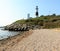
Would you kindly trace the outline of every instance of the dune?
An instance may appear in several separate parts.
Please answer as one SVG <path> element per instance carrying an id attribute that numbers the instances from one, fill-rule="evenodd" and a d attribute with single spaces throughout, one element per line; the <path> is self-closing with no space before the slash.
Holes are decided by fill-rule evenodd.
<path id="1" fill-rule="evenodd" d="M 54 30 L 52 29 L 35 29 L 37 30 L 32 30 L 25 32 L 21 35 L 18 35 L 13 37 L 9 39 L 10 38 L 6 39 L 8 40 L 0 41 L 0 51 L 60 51 L 60 31 L 55 31 L 55 28 Z M 3 42 L 4 42 L 4 43 L 3 44 Z"/>

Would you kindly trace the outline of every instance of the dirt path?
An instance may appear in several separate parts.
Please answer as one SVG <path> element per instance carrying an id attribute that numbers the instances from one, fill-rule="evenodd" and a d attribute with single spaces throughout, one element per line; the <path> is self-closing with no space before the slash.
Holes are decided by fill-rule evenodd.
<path id="1" fill-rule="evenodd" d="M 14 44 L 14 45 L 10 47 L 10 45 L 4 50 L 7 51 L 60 51 L 60 31 L 56 31 L 51 29 L 41 29 L 39 30 L 33 30 L 33 33 L 27 37 L 24 38 L 20 41 L 19 42 Z M 9 48 L 8 49 L 8 47 L 9 47 Z"/>

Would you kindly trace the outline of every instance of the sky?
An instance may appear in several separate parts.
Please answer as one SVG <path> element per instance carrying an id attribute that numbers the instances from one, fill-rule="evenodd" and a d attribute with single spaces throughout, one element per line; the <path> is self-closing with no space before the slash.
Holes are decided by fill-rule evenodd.
<path id="1" fill-rule="evenodd" d="M 16 21 L 16 20 L 25 19 L 27 18 L 27 15 L 29 12 L 31 17 L 35 17 L 35 14 L 36 10 L 35 9 L 37 5 L 39 8 L 39 16 L 44 15 L 50 15 L 54 13 L 57 13 L 55 14 L 60 15 L 60 0 L 0 0 L 0 26 L 3 26 L 8 25 Z"/>

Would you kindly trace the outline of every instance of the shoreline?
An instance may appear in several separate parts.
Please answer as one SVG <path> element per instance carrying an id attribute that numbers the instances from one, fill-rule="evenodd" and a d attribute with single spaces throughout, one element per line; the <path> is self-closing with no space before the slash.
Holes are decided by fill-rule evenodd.
<path id="1" fill-rule="evenodd" d="M 5 40 L 0 41 L 0 51 L 35 51 L 33 50 L 39 51 L 43 51 L 41 50 L 46 51 L 51 51 L 49 50 L 54 51 L 55 50 L 60 51 L 60 29 L 37 29 L 35 30 L 30 30 L 25 32 L 21 32 L 23 33 L 17 35 L 13 37 L 11 37 Z M 55 31 L 56 30 L 58 31 Z M 50 47 L 51 47 L 51 48 L 50 49 Z"/>
<path id="2" fill-rule="evenodd" d="M 27 31 L 25 31 L 20 33 L 20 34 L 7 38 L 6 39 L 0 40 L 0 51 L 1 51 L 5 50 L 8 46 L 12 46 L 19 42 L 24 38 L 27 37 L 32 34 L 33 31 L 31 30 Z"/>

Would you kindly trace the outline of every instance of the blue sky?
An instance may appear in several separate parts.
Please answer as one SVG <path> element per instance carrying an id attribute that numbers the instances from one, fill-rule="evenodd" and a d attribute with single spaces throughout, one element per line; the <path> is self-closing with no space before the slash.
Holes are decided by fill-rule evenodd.
<path id="1" fill-rule="evenodd" d="M 46 15 L 56 13 L 58 16 L 60 13 L 60 5 L 59 7 L 60 3 L 60 0 L 0 0 L 0 26 L 11 24 L 13 22 L 17 20 L 27 18 L 27 15 L 29 12 L 31 17 L 35 17 L 35 8 L 37 4 L 39 8 L 39 15 Z"/>

